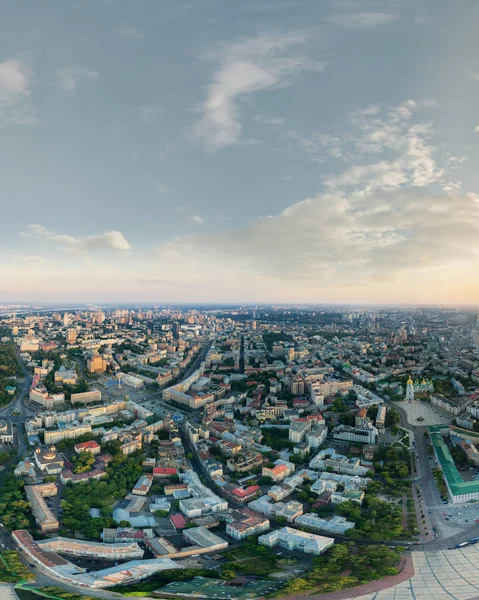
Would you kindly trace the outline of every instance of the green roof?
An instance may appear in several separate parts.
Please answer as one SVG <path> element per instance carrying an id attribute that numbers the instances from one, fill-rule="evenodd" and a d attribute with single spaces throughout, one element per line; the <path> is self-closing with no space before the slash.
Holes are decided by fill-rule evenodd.
<path id="1" fill-rule="evenodd" d="M 445 430 L 449 430 L 449 425 L 438 425 L 436 426 L 431 426 L 430 425 L 429 430 L 431 434 L 436 433 L 441 433 L 441 431 Z"/>
<path id="2" fill-rule="evenodd" d="M 467 439 L 474 440 L 479 440 L 479 432 L 462 428 L 455 426 L 451 426 L 450 428 L 451 434 L 454 434 Z"/>
<path id="3" fill-rule="evenodd" d="M 444 441 L 442 435 L 439 433 L 431 433 L 431 440 L 435 448 L 436 454 L 451 493 L 455 496 L 466 494 L 479 493 L 479 481 L 464 482 L 456 466 L 447 446 Z"/>

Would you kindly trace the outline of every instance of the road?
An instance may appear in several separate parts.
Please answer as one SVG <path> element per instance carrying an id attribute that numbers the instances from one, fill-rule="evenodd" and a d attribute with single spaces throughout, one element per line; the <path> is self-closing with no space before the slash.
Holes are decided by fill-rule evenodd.
<path id="1" fill-rule="evenodd" d="M 239 365 L 239 372 L 242 374 L 246 373 L 245 372 L 245 342 L 244 335 L 242 335 L 241 338 L 240 350 Z"/>
<path id="2" fill-rule="evenodd" d="M 13 464 L 17 462 L 18 458 L 22 458 L 25 454 L 27 449 L 25 439 L 24 424 L 27 419 L 35 413 L 26 406 L 25 401 L 28 396 L 31 384 L 31 377 L 19 350 L 12 340 L 18 361 L 22 369 L 24 375 L 24 379 L 20 389 L 17 393 L 16 397 L 12 403 L 7 406 L 0 409 L 0 419 L 4 419 L 11 422 L 14 427 L 14 440 L 17 445 L 17 456 L 13 458 L 4 465 L 5 467 L 0 474 L 0 483 L 5 474 Z M 19 413 L 14 415 L 13 413 Z"/>

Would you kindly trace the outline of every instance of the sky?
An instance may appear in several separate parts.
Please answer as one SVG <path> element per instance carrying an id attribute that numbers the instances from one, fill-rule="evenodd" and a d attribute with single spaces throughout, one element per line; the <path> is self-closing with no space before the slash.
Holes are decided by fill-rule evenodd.
<path id="1" fill-rule="evenodd" d="M 2 5 L 0 33 L 0 302 L 228 302 L 389 303 L 479 305 L 479 54 L 479 3 L 468 0 L 244 0 L 235 3 L 224 0 L 18 0 Z"/>

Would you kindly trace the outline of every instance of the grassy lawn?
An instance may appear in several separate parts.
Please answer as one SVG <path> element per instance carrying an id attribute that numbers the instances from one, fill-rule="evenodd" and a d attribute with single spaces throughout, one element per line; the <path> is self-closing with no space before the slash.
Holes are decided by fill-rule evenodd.
<path id="1" fill-rule="evenodd" d="M 266 576 L 276 571 L 281 570 L 281 565 L 276 555 L 267 548 L 250 544 L 223 553 L 222 556 L 228 561 L 223 567 L 223 571 L 231 570 L 238 574 L 243 575 Z"/>

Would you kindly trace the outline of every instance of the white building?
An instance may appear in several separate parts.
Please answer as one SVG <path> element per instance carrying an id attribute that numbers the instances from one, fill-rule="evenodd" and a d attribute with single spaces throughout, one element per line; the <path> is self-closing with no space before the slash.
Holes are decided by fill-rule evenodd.
<path id="1" fill-rule="evenodd" d="M 343 535 L 347 531 L 355 527 L 355 523 L 351 521 L 348 521 L 343 517 L 337 515 L 328 520 L 321 518 L 314 514 L 308 513 L 298 517 L 295 521 L 295 525 L 304 526 L 317 531 L 324 531 L 331 534 L 336 534 Z"/>
<path id="2" fill-rule="evenodd" d="M 376 445 L 378 437 L 378 429 L 370 423 L 367 419 L 363 419 L 358 426 L 338 425 L 333 429 L 332 434 L 333 439 L 351 442 L 357 442 L 372 445 Z"/>
<path id="3" fill-rule="evenodd" d="M 292 551 L 300 551 L 308 554 L 319 555 L 323 553 L 334 545 L 334 539 L 314 534 L 302 532 L 288 527 L 283 528 L 263 535 L 258 538 L 259 543 L 268 547 L 274 547 L 278 545 Z"/>

